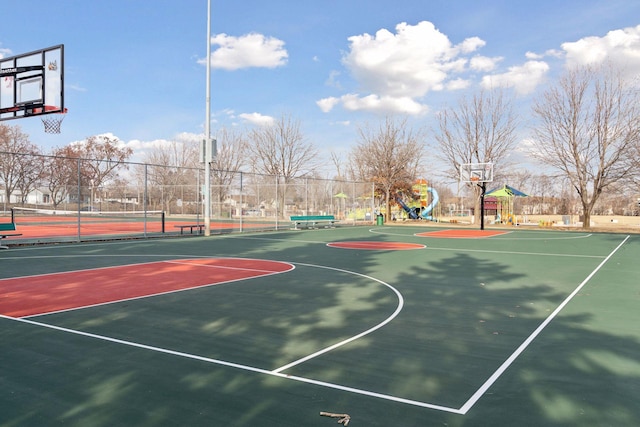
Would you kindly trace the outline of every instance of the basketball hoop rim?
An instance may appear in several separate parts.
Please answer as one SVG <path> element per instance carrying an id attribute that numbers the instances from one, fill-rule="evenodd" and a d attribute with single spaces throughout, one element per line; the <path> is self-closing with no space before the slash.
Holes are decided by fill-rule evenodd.
<path id="1" fill-rule="evenodd" d="M 51 111 L 51 113 L 45 113 L 41 114 L 40 118 L 43 124 L 45 133 L 54 134 L 61 134 L 61 125 L 64 119 L 67 112 L 67 108 L 64 108 L 60 111 Z M 44 111 L 55 109 L 59 107 L 44 106 Z"/>

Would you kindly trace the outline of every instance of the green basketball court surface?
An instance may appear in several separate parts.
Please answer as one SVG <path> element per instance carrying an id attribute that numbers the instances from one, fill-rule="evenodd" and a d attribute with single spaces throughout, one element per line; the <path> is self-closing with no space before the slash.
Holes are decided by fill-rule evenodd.
<path id="1" fill-rule="evenodd" d="M 348 415 L 348 426 L 640 426 L 640 330 L 638 326 L 640 241 L 639 235 L 514 229 L 472 237 L 442 238 L 441 228 L 386 226 L 214 236 L 15 247 L 0 253 L 0 426 L 174 426 L 332 426 L 342 419 L 320 416 L 320 411 Z"/>

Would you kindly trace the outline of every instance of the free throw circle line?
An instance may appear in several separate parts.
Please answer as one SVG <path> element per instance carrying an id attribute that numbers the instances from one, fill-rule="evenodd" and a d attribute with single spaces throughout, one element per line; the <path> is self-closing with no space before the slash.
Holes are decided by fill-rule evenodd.
<path id="1" fill-rule="evenodd" d="M 378 324 L 356 335 L 339 342 L 285 365 L 273 370 L 272 373 L 279 373 L 300 364 L 336 349 L 365 336 L 381 328 L 392 321 L 401 311 L 404 305 L 404 299 L 401 293 L 394 287 L 383 281 L 367 275 L 339 268 L 302 263 L 293 263 L 293 264 L 315 268 L 321 268 L 359 276 L 367 279 L 372 280 L 385 286 L 392 290 L 396 295 L 398 299 L 398 304 L 394 312 L 384 320 Z"/>

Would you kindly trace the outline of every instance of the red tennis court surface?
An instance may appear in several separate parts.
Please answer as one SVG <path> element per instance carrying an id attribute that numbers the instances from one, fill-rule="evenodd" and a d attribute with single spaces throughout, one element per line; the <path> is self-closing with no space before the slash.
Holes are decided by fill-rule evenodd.
<path id="1" fill-rule="evenodd" d="M 67 272 L 0 280 L 0 314 L 15 317 L 20 317 L 48 313 L 148 296 L 247 279 L 290 271 L 294 268 L 291 264 L 279 262 L 250 259 L 217 258 L 185 259 Z"/>
<path id="2" fill-rule="evenodd" d="M 346 241 L 342 242 L 338 242 L 328 243 L 327 246 L 339 248 L 349 249 L 372 250 L 408 250 L 421 249 L 425 247 L 424 245 L 418 244 L 395 242 L 360 241 Z"/>
<path id="3" fill-rule="evenodd" d="M 80 235 L 85 236 L 142 233 L 162 233 L 162 223 L 158 220 L 151 220 L 146 223 L 140 222 L 112 221 L 104 222 L 99 218 L 82 219 L 80 226 Z M 78 235 L 78 223 L 67 218 L 53 218 L 48 218 L 46 223 L 38 222 L 31 218 L 20 218 L 17 232 L 22 233 L 21 237 L 14 237 L 12 240 L 59 237 L 70 237 Z M 220 222 L 210 222 L 211 229 L 231 229 L 239 227 L 238 223 Z M 176 232 L 179 225 L 184 225 L 186 222 L 174 221 L 166 221 L 165 232 Z M 243 228 L 255 228 L 264 227 L 265 224 L 244 222 Z"/>
<path id="4" fill-rule="evenodd" d="M 504 234 L 508 233 L 507 231 L 487 230 L 479 230 L 457 229 L 449 229 L 443 230 L 420 233 L 416 234 L 416 236 L 424 237 L 445 238 L 485 238 Z"/>

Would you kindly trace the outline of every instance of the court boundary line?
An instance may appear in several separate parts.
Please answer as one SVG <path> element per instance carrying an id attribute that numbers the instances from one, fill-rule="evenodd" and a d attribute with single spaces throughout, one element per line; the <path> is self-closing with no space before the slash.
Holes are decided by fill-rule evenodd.
<path id="1" fill-rule="evenodd" d="M 526 241 L 533 240 L 571 240 L 592 237 L 594 233 L 587 233 L 589 234 L 575 236 L 545 237 L 526 238 L 512 237 L 502 237 L 504 234 L 489 236 L 496 238 L 493 240 L 522 240 Z M 368 231 L 373 234 L 398 236 L 405 237 L 435 238 L 427 236 L 418 236 L 419 233 L 405 234 L 389 232 L 384 232 L 383 230 L 375 229 L 369 229 Z M 537 233 L 535 234 L 546 233 L 552 234 L 564 233 L 561 231 L 535 230 L 523 230 L 509 230 L 506 234 L 511 234 L 515 232 L 520 233 Z M 474 240 L 478 238 L 469 238 L 469 240 Z M 575 234 L 576 232 L 567 232 Z M 399 230 L 399 227 L 394 228 Z"/>
<path id="2" fill-rule="evenodd" d="M 613 250 L 558 306 L 518 347 L 479 388 L 460 408 L 461 414 L 466 414 L 488 390 L 529 346 L 537 337 L 555 318 L 574 297 L 609 260 L 629 239 L 631 235 L 627 235 L 623 241 L 617 246 Z"/>
<path id="3" fill-rule="evenodd" d="M 571 254 L 551 253 L 529 252 L 507 251 L 492 250 L 482 249 L 470 249 L 448 248 L 436 247 L 430 246 L 426 246 L 426 249 L 431 250 L 451 251 L 466 252 L 473 252 L 488 253 L 510 255 L 544 256 L 561 257 L 584 258 L 592 258 L 601 259 L 606 257 L 606 255 L 587 255 Z"/>
<path id="4" fill-rule="evenodd" d="M 19 322 L 72 334 L 152 351 L 205 362 L 296 381 L 381 399 L 430 409 L 459 414 L 459 409 L 449 407 L 362 389 L 324 381 L 283 373 L 282 371 L 291 368 L 363 337 L 383 327 L 392 321 L 400 312 L 404 306 L 404 298 L 398 290 L 384 281 L 365 274 L 339 268 L 305 263 L 289 262 L 283 262 L 294 266 L 299 265 L 314 268 L 321 268 L 354 275 L 368 279 L 383 285 L 392 290 L 398 298 L 398 304 L 394 312 L 383 321 L 368 329 L 358 334 L 285 365 L 272 370 L 260 368 L 168 349 L 73 329 L 51 324 L 36 321 L 29 318 L 44 316 L 53 313 L 47 313 L 39 315 L 20 317 L 13 317 L 0 314 L 0 318 Z M 189 288 L 178 291 L 173 291 L 168 293 L 193 290 Z M 112 303 L 106 303 L 82 308 L 88 308 Z"/>
<path id="5" fill-rule="evenodd" d="M 24 318 L 18 318 L 0 314 L 0 318 L 6 319 L 73 334 L 153 351 L 248 371 L 349 392 L 430 409 L 457 414 L 464 415 L 473 407 L 529 346 L 537 337 L 555 318 L 574 297 L 630 238 L 628 234 L 573 291 L 554 310 L 523 342 L 471 396 L 459 409 L 399 397 L 312 379 L 281 373 L 288 364 L 274 370 L 269 370 L 235 363 L 147 345 L 58 326 L 39 322 Z M 293 265 L 302 265 L 321 268 L 326 268 L 372 279 L 380 283 L 385 283 L 368 275 L 332 267 L 301 263 L 289 263 Z"/>
<path id="6" fill-rule="evenodd" d="M 0 314 L 0 318 L 63 332 L 132 347 L 204 362 L 238 369 L 300 382 L 306 383 L 368 396 L 375 397 L 406 404 L 460 414 L 458 409 L 412 400 L 370 391 L 307 378 L 275 372 L 271 370 L 226 361 L 163 348 L 148 345 L 87 332 L 39 322 L 23 318 L 16 318 Z"/>
<path id="7" fill-rule="evenodd" d="M 586 255 L 572 254 L 552 253 L 530 252 L 524 252 L 504 251 L 480 249 L 445 248 L 426 245 L 423 249 L 432 250 L 472 252 L 481 252 L 501 254 L 512 255 L 524 255 L 541 256 L 564 257 L 587 258 L 603 259 L 606 255 Z M 283 239 L 263 237 L 235 236 L 230 236 L 228 237 L 239 238 L 254 240 L 279 241 L 283 241 Z M 319 244 L 327 246 L 328 244 L 334 242 L 293 240 L 285 240 L 298 243 Z M 420 236 L 391 233 L 377 233 L 383 235 L 390 235 L 404 237 L 420 238 Z M 562 239 L 521 239 L 524 240 L 564 240 Z M 579 237 L 582 238 L 591 237 L 592 233 L 588 235 Z M 501 240 L 521 240 L 519 239 L 505 239 L 499 239 Z M 572 237 L 566 239 L 573 239 L 578 237 Z M 478 240 L 476 239 L 467 239 L 470 240 Z"/>
<path id="8" fill-rule="evenodd" d="M 187 261 L 191 259 L 201 259 L 203 260 L 216 258 L 221 259 L 229 259 L 270 261 L 293 265 L 292 263 L 284 261 L 276 261 L 263 259 L 235 257 L 192 255 L 168 255 L 179 258 L 164 259 L 160 260 L 143 262 L 136 262 L 129 264 L 106 266 L 91 268 L 86 268 L 64 271 L 59 271 L 47 273 L 41 273 L 23 276 L 1 277 L 0 282 L 7 280 L 22 278 L 34 278 L 49 275 L 60 275 L 70 273 L 76 273 L 122 267 L 135 266 L 153 263 L 180 263 L 180 261 Z M 99 258 L 113 257 L 116 258 L 147 257 L 168 257 L 165 255 L 134 255 L 130 254 L 122 255 L 115 254 L 111 255 L 74 254 L 72 255 L 55 255 L 37 256 L 21 257 L 21 259 L 62 258 L 90 257 Z M 191 264 L 182 262 L 182 264 L 199 266 L 204 267 L 209 267 L 233 269 L 239 269 L 236 267 L 210 266 L 199 264 Z M 261 272 L 264 270 L 250 269 L 245 270 Z M 281 273 L 277 271 L 273 272 L 266 270 L 265 271 L 273 273 Z"/>
<path id="9" fill-rule="evenodd" d="M 282 273 L 291 271 L 296 268 L 283 271 L 277 271 L 248 268 L 234 267 L 215 265 L 211 265 L 194 263 L 184 262 L 187 261 L 191 261 L 188 259 L 184 259 L 180 260 L 173 260 L 157 261 L 167 263 L 180 265 L 201 267 L 225 270 L 229 270 L 244 271 L 264 273 L 270 273 L 263 276 L 256 276 L 259 277 L 264 277 L 273 274 Z M 211 259 L 244 259 L 240 258 L 218 257 L 214 256 L 213 257 L 201 258 L 195 258 L 198 259 L 204 260 Z M 265 260 L 260 259 L 260 261 L 267 261 L 277 263 L 287 264 L 292 265 L 292 264 L 288 262 Z M 226 282 L 220 282 L 221 284 Z"/>
<path id="10" fill-rule="evenodd" d="M 453 228 L 444 228 L 442 229 L 412 233 L 413 237 L 427 238 L 442 239 L 467 239 L 472 240 L 497 238 L 497 237 L 513 233 L 513 230 L 508 230 L 504 231 L 493 229 L 483 230 L 460 228 L 461 229 Z M 480 235 L 474 236 L 475 235 L 461 236 L 448 236 L 444 234 L 447 232 L 453 232 L 460 232 L 467 231 L 472 232 L 479 231 L 492 232 L 497 234 Z M 438 235 L 437 233 L 443 233 L 442 235 Z M 428 234 L 436 234 L 432 236 Z"/>

